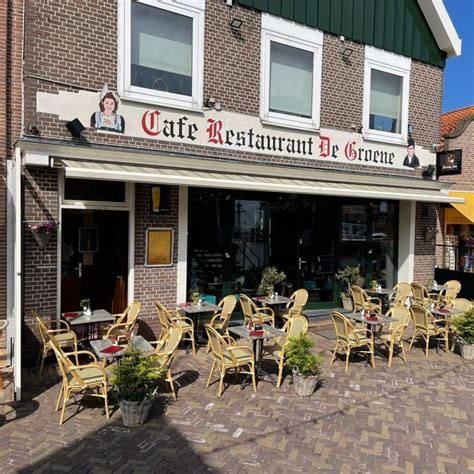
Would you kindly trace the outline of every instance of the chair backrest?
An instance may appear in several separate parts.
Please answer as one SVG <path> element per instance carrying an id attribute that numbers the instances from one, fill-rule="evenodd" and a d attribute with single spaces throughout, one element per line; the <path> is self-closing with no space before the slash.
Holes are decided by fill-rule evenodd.
<path id="1" fill-rule="evenodd" d="M 220 319 L 225 321 L 229 320 L 235 308 L 237 300 L 235 295 L 227 295 L 220 301 L 218 305 L 221 309 L 215 311 L 215 314 L 220 314 Z"/>
<path id="2" fill-rule="evenodd" d="M 293 293 L 290 297 L 293 301 L 288 302 L 286 306 L 286 308 L 296 308 L 302 310 L 306 304 L 309 296 L 307 290 L 303 288 L 302 288 L 293 292 Z"/>
<path id="3" fill-rule="evenodd" d="M 169 313 L 165 307 L 158 301 L 155 301 L 155 305 L 160 323 L 162 328 L 163 334 L 163 335 L 169 331 L 171 324 L 171 317 Z"/>
<path id="4" fill-rule="evenodd" d="M 456 310 L 457 313 L 463 313 L 472 309 L 473 305 L 468 299 L 462 298 L 455 298 L 452 303 L 452 309 Z"/>
<path id="5" fill-rule="evenodd" d="M 427 289 L 421 284 L 417 282 L 412 282 L 410 286 L 411 286 L 411 290 L 413 299 L 413 303 L 418 305 L 422 305 L 425 303 L 425 299 L 429 299 L 429 297 Z"/>
<path id="6" fill-rule="evenodd" d="M 206 325 L 206 330 L 210 342 L 211 348 L 213 355 L 218 361 L 223 362 L 225 358 L 227 362 L 230 358 L 237 366 L 237 362 L 233 355 L 228 349 L 228 345 L 222 337 L 215 329 L 208 325 Z"/>
<path id="7" fill-rule="evenodd" d="M 393 289 L 394 293 L 395 303 L 406 304 L 407 301 L 410 296 L 411 292 L 411 288 L 409 283 L 405 282 L 399 282 Z"/>
<path id="8" fill-rule="evenodd" d="M 347 343 L 348 343 L 351 335 L 352 334 L 356 341 L 359 342 L 359 338 L 356 332 L 354 332 L 354 327 L 350 321 L 343 315 L 336 311 L 331 312 L 331 317 L 333 321 L 334 328 L 337 338 Z"/>
<path id="9" fill-rule="evenodd" d="M 159 349 L 154 355 L 158 357 L 162 369 L 169 366 L 176 353 L 177 349 L 182 337 L 183 329 L 179 326 L 175 324 L 171 324 L 170 328 L 165 337 L 164 342 Z"/>
<path id="10" fill-rule="evenodd" d="M 457 296 L 461 289 L 461 284 L 459 281 L 455 280 L 449 280 L 444 284 L 447 288 L 441 292 L 441 298 L 446 304 L 450 304 L 451 305 L 453 301 Z"/>
<path id="11" fill-rule="evenodd" d="M 393 333 L 396 333 L 397 337 L 401 337 L 409 323 L 410 319 L 410 312 L 407 307 L 400 303 L 396 303 L 386 314 L 386 316 L 391 317 L 395 320 L 389 324 L 388 330 Z"/>
<path id="12" fill-rule="evenodd" d="M 138 301 L 133 301 L 135 302 L 131 303 L 128 309 L 126 323 L 127 321 L 127 329 L 131 330 L 135 324 L 140 312 L 141 308 L 141 303 Z"/>
<path id="13" fill-rule="evenodd" d="M 427 309 L 422 306 L 418 304 L 412 304 L 409 310 L 414 324 L 416 328 L 427 330 L 429 322 L 432 317 L 431 313 Z"/>
<path id="14" fill-rule="evenodd" d="M 41 341 L 41 342 L 44 347 L 49 340 L 50 339 L 48 333 L 47 334 L 48 329 L 45 323 L 42 318 L 37 312 L 36 310 L 32 310 L 32 315 L 34 319 L 36 327 L 38 331 Z"/>
<path id="15" fill-rule="evenodd" d="M 296 338 L 307 333 L 308 327 L 308 321 L 306 317 L 302 315 L 297 315 L 288 320 L 289 323 L 288 338 Z"/>
<path id="16" fill-rule="evenodd" d="M 246 323 L 250 320 L 252 320 L 257 313 L 257 309 L 255 304 L 254 303 L 248 296 L 244 294 L 240 294 L 240 302 L 245 321 Z"/>
<path id="17" fill-rule="evenodd" d="M 356 285 L 351 285 L 351 293 L 354 303 L 354 311 L 361 310 L 364 308 L 364 303 L 368 302 L 368 297 L 365 291 L 360 287 Z"/>

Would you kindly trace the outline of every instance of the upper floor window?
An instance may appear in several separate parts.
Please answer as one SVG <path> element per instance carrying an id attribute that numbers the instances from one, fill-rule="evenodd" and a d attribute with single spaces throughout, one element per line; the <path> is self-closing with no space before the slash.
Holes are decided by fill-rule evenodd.
<path id="1" fill-rule="evenodd" d="M 409 81 L 411 63 L 410 59 L 370 47 L 366 45 L 365 55 L 364 104 L 364 115 L 363 120 L 364 138 L 395 143 L 405 143 L 407 138 L 408 117 Z"/>
<path id="2" fill-rule="evenodd" d="M 319 122 L 321 81 L 321 67 L 323 34 L 319 31 L 296 24 L 283 19 L 264 14 L 262 18 L 262 72 L 261 95 L 261 116 L 262 120 L 273 124 L 304 129 L 319 129 Z"/>
<path id="3" fill-rule="evenodd" d="M 203 49 L 204 36 L 204 0 L 126 0 L 120 3 L 119 30 L 119 92 L 126 98 L 180 108 L 202 108 Z"/>

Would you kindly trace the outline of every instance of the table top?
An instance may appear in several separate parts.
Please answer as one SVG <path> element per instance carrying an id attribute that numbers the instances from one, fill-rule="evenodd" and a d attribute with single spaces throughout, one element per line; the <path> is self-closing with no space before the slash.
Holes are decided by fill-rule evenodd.
<path id="1" fill-rule="evenodd" d="M 364 324 L 371 325 L 382 325 L 384 324 L 393 322 L 398 321 L 398 318 L 383 316 L 385 315 L 377 315 L 378 320 L 374 321 L 368 320 L 359 312 L 354 313 L 346 314 L 345 316 L 356 321 L 366 323 Z"/>
<path id="2" fill-rule="evenodd" d="M 255 301 L 262 304 L 269 306 L 283 304 L 293 301 L 293 299 L 279 295 L 278 297 L 273 298 L 266 296 L 259 296 L 252 298 Z"/>
<path id="3" fill-rule="evenodd" d="M 429 305 L 425 307 L 434 315 L 444 317 L 459 313 L 459 311 L 455 310 L 456 309 L 446 308 L 440 309 L 435 307 L 435 308 L 430 307 Z"/>
<path id="4" fill-rule="evenodd" d="M 188 314 L 194 314 L 206 312 L 211 312 L 222 309 L 219 306 L 208 302 L 204 302 L 200 305 L 187 302 L 188 303 L 183 303 L 177 306 L 177 310 L 183 311 Z"/>
<path id="5" fill-rule="evenodd" d="M 63 319 L 68 322 L 68 324 L 72 325 L 91 324 L 105 322 L 115 322 L 115 316 L 103 309 L 102 309 L 92 311 L 92 316 L 86 316 L 78 312 L 80 316 L 73 318 L 65 318 L 64 315 L 65 313 L 62 314 Z"/>
<path id="6" fill-rule="evenodd" d="M 366 293 L 384 295 L 388 295 L 394 292 L 394 290 L 393 289 L 383 288 L 379 289 L 375 289 L 369 288 L 371 289 L 365 289 Z"/>
<path id="7" fill-rule="evenodd" d="M 96 340 L 90 341 L 90 345 L 96 355 L 100 358 L 112 358 L 122 356 L 125 354 L 127 346 L 123 346 L 123 349 L 112 354 L 100 352 L 103 350 L 113 345 L 112 341 L 109 339 L 104 340 Z M 145 353 L 149 353 L 154 351 L 154 347 L 145 339 L 141 336 L 136 336 L 132 338 L 131 344 L 135 349 L 140 350 Z"/>
<path id="8" fill-rule="evenodd" d="M 286 332 L 282 330 L 275 328 L 271 325 L 263 324 L 262 327 L 264 330 L 264 336 L 250 336 L 250 332 L 246 326 L 229 326 L 228 328 L 229 332 L 231 332 L 242 338 L 251 340 L 262 339 L 268 339 L 274 337 L 285 336 Z"/>
<path id="9" fill-rule="evenodd" d="M 448 288 L 447 287 L 446 285 L 432 285 L 432 286 L 428 288 L 428 291 L 440 292 Z"/>

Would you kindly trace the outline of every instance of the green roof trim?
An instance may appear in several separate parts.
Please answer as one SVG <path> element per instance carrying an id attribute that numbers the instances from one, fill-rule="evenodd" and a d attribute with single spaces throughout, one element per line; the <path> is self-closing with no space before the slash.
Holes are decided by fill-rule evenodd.
<path id="1" fill-rule="evenodd" d="M 444 69 L 446 62 L 446 53 L 439 49 L 434 36 L 416 0 L 237 0 L 238 4 L 306 25 L 332 34 L 341 35 L 349 39 L 409 57 Z"/>

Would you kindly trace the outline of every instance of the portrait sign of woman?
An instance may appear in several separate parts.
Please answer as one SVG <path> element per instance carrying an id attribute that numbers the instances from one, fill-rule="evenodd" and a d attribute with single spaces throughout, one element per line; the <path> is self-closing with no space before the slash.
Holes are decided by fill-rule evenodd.
<path id="1" fill-rule="evenodd" d="M 91 127 L 99 129 L 120 133 L 124 133 L 125 129 L 125 122 L 124 117 L 117 113 L 119 102 L 118 95 L 114 92 L 109 90 L 107 84 L 106 84 L 101 92 L 99 105 L 100 111 L 94 112 L 91 117 Z"/>

